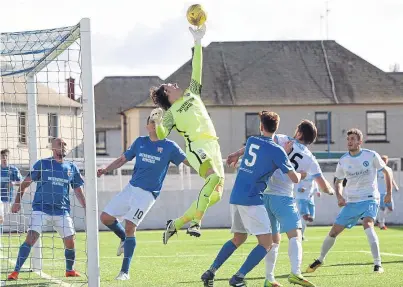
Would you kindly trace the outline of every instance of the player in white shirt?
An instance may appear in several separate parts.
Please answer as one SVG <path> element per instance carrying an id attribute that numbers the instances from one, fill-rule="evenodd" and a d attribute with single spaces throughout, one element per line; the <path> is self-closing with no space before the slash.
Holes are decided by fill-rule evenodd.
<path id="1" fill-rule="evenodd" d="M 378 188 L 380 195 L 380 210 L 378 214 L 379 229 L 383 230 L 387 230 L 387 228 L 385 224 L 386 216 L 393 211 L 394 208 L 393 197 L 390 203 L 386 203 L 385 204 L 384 199 L 386 195 L 386 186 L 383 171 L 379 170 L 377 174 Z M 382 155 L 382 159 L 385 163 L 387 166 L 389 160 L 387 155 Z M 395 188 L 396 192 L 397 191 L 399 190 L 398 186 L 394 180 L 392 178 L 392 183 Z M 390 175 L 393 175 L 392 171 Z"/>
<path id="2" fill-rule="evenodd" d="M 301 230 L 302 226 L 299 214 L 293 196 L 294 185 L 288 177 L 283 175 L 281 172 L 275 171 L 269 181 L 264 196 L 265 207 L 268 212 L 272 227 L 273 244 L 265 259 L 266 261 L 266 278 L 264 286 L 275 287 L 282 286 L 274 279 L 274 270 L 279 248 L 281 237 L 280 233 L 287 233 L 289 240 L 289 255 L 291 263 L 291 273 L 287 280 L 291 283 L 309 287 L 315 285 L 305 279 L 302 275 L 300 266 L 302 261 L 302 239 Z M 297 127 L 293 138 L 279 134 L 274 137 L 275 142 L 284 148 L 288 156 L 296 171 L 312 176 L 318 184 L 321 191 L 326 193 L 333 194 L 333 189 L 330 184 L 324 177 L 317 161 L 309 150 L 307 146 L 315 141 L 317 134 L 317 130 L 314 124 L 308 120 L 303 120 Z M 226 163 L 230 165 L 238 161 L 239 155 L 243 153 L 242 149 L 236 153 L 229 155 Z"/>
<path id="3" fill-rule="evenodd" d="M 298 207 L 299 213 L 302 218 L 302 240 L 306 240 L 304 236 L 308 221 L 310 223 L 314 221 L 315 215 L 315 201 L 314 199 L 315 193 L 319 198 L 321 194 L 319 190 L 318 186 L 315 180 L 311 177 L 307 177 L 294 187 L 295 197 Z"/>
<path id="4" fill-rule="evenodd" d="M 367 236 L 374 262 L 374 272 L 378 273 L 382 273 L 381 260 L 379 245 L 379 241 L 374 229 L 374 221 L 377 215 L 379 204 L 379 193 L 377 183 L 377 174 L 378 170 L 382 170 L 385 176 L 386 188 L 387 193 L 384 199 L 385 203 L 391 203 L 392 182 L 389 170 L 377 152 L 361 148 L 363 139 L 363 135 L 361 131 L 357 129 L 351 129 L 347 132 L 348 152 L 340 158 L 336 171 L 336 193 L 339 207 L 343 207 L 335 221 L 328 235 L 323 242 L 320 257 L 310 265 L 307 270 L 308 273 L 313 272 L 322 265 L 327 254 L 334 244 L 337 236 L 346 228 L 351 228 L 356 225 L 359 219 L 363 219 L 363 227 Z M 346 177 L 347 183 L 344 189 L 344 198 L 342 194 L 342 182 Z"/>

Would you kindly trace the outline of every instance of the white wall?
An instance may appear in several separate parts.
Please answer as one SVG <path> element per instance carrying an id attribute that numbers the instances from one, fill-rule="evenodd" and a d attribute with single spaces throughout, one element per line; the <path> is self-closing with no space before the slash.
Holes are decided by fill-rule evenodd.
<path id="1" fill-rule="evenodd" d="M 123 150 L 121 138 L 121 129 L 112 129 L 106 131 L 106 147 L 107 157 L 111 157 L 116 158 L 120 156 L 122 154 Z"/>

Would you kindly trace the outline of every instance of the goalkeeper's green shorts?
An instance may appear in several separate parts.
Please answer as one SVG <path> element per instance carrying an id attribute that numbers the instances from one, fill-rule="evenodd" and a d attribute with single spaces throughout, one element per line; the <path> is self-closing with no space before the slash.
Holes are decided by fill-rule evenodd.
<path id="1" fill-rule="evenodd" d="M 200 176 L 204 177 L 207 170 L 211 167 L 215 172 L 220 177 L 224 178 L 224 170 L 223 161 L 221 153 L 219 144 L 217 140 L 199 140 L 192 142 L 188 140 L 186 148 L 186 153 L 187 159 L 192 167 L 197 171 Z"/>

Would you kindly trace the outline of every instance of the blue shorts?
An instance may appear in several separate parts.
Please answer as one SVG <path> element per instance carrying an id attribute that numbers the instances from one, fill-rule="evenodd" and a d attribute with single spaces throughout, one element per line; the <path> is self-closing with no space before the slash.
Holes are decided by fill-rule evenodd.
<path id="1" fill-rule="evenodd" d="M 302 216 L 306 215 L 310 215 L 313 218 L 315 218 L 315 207 L 314 203 L 310 200 L 304 199 L 297 199 L 299 214 Z"/>
<path id="2" fill-rule="evenodd" d="M 264 194 L 264 198 L 263 198 L 266 209 L 267 210 L 272 227 L 272 234 L 283 233 L 296 229 L 301 229 L 302 225 L 299 213 L 295 202 L 293 198 L 291 197 L 275 195 L 268 194 Z"/>
<path id="3" fill-rule="evenodd" d="M 335 224 L 341 225 L 349 229 L 353 227 L 357 224 L 358 220 L 364 218 L 369 217 L 375 220 L 377 216 L 379 205 L 375 200 L 369 200 L 367 201 L 348 203 L 342 209 L 336 219 Z"/>
<path id="4" fill-rule="evenodd" d="M 393 211 L 394 206 L 393 197 L 391 203 L 384 203 L 384 199 L 386 194 L 381 194 L 380 197 L 380 209 L 383 210 L 387 207 L 388 208 L 392 209 Z"/>

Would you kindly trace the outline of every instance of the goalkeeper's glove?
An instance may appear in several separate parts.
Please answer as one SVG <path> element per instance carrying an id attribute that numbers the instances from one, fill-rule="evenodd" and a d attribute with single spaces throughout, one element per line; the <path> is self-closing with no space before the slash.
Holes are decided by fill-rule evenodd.
<path id="1" fill-rule="evenodd" d="M 189 27 L 189 29 L 194 38 L 195 44 L 201 44 L 201 40 L 204 36 L 206 31 L 206 26 L 204 23 L 202 26 L 196 29 L 194 29 L 191 27 Z"/>
<path id="2" fill-rule="evenodd" d="M 160 108 L 157 108 L 153 109 L 150 115 L 150 120 L 156 122 L 154 123 L 158 125 L 161 124 L 163 116 L 163 110 Z"/>

